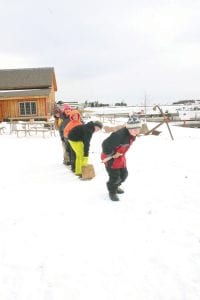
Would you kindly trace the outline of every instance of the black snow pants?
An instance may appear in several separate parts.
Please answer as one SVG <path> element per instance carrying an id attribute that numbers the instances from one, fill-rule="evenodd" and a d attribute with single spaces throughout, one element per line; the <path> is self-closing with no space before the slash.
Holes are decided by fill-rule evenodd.
<path id="1" fill-rule="evenodd" d="M 127 168 L 113 169 L 109 167 L 106 167 L 106 170 L 109 176 L 109 179 L 107 183 L 107 188 L 110 193 L 116 194 L 117 190 L 117 189 L 121 183 L 125 181 L 128 176 L 128 173 Z"/>
<path id="2" fill-rule="evenodd" d="M 68 160 L 71 166 L 72 171 L 75 172 L 75 165 L 76 155 L 69 143 L 67 138 L 65 138 L 65 146 L 68 157 Z"/>

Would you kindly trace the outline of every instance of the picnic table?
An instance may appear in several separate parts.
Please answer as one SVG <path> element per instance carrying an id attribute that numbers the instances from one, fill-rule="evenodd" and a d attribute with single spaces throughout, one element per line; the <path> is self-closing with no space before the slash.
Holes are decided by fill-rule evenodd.
<path id="1" fill-rule="evenodd" d="M 27 136 L 38 135 L 40 132 L 42 135 L 44 139 L 47 135 L 53 136 L 56 136 L 56 133 L 54 123 L 53 121 L 14 121 L 10 122 L 10 134 L 12 133 L 16 133 L 17 135 L 17 137 L 23 137 Z"/>
<path id="2" fill-rule="evenodd" d="M 5 126 L 1 126 L 0 124 L 0 135 L 4 133 L 5 133 Z"/>

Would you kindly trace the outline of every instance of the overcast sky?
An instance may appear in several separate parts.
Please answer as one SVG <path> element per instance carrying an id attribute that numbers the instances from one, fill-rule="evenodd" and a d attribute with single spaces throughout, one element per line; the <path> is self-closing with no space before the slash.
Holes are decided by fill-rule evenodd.
<path id="1" fill-rule="evenodd" d="M 97 101 L 105 103 L 114 103 L 120 101 L 124 101 L 129 104 L 143 104 L 146 97 L 147 104 L 168 103 L 184 99 L 200 99 L 200 0 L 74 0 L 59 0 L 55 1 L 49 0 L 1 0 L 0 9 L 0 34 L 1 38 L 0 53 L 0 68 L 54 67 L 58 86 L 57 100 Z"/>

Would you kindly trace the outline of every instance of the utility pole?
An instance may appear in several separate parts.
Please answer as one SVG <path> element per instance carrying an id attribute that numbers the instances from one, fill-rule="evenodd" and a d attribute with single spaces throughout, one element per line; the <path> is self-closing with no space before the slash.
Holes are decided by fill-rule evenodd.
<path id="1" fill-rule="evenodd" d="M 144 111 L 146 117 L 146 110 L 147 100 L 147 96 L 145 92 L 144 103 Z"/>

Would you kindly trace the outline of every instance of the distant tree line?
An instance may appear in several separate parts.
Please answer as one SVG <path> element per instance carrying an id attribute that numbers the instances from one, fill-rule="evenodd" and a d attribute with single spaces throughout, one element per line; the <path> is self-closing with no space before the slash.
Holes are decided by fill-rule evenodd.
<path id="1" fill-rule="evenodd" d="M 175 105 L 178 104 L 190 104 L 195 103 L 195 100 L 181 100 L 179 101 L 171 103 Z M 198 101 L 199 101 L 199 100 L 198 99 Z"/>
<path id="2" fill-rule="evenodd" d="M 84 107 L 100 107 L 109 106 L 109 104 L 106 104 L 100 103 L 97 101 L 85 101 L 84 103 Z"/>
<path id="3" fill-rule="evenodd" d="M 127 106 L 127 104 L 125 102 L 121 101 L 122 102 L 115 103 L 115 106 Z"/>
<path id="4" fill-rule="evenodd" d="M 108 107 L 110 104 L 101 103 L 97 101 L 85 101 L 84 103 L 84 107 Z M 127 104 L 125 102 L 121 101 L 122 102 L 115 103 L 115 106 L 127 106 Z"/>

